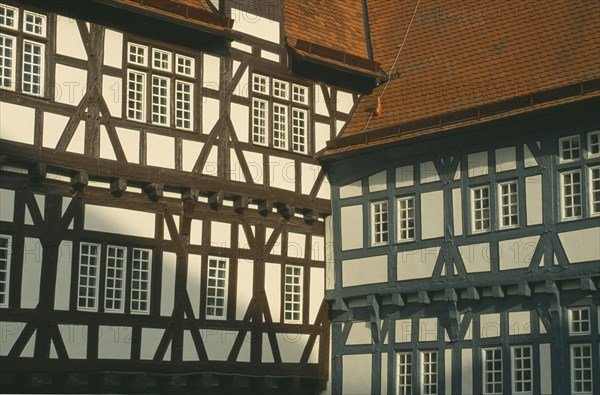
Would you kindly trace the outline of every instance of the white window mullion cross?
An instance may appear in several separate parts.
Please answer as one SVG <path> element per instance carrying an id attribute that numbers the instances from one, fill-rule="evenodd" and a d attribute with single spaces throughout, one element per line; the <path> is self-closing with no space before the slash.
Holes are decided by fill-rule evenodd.
<path id="1" fill-rule="evenodd" d="M 46 16 L 28 11 L 24 11 L 24 24 L 23 29 L 25 32 L 44 37 L 46 36 Z"/>
<path id="2" fill-rule="evenodd" d="M 18 29 L 18 24 L 19 12 L 18 8 L 14 7 L 4 4 L 0 4 L 0 26 L 12 29 Z"/>
<path id="3" fill-rule="evenodd" d="M 275 103 L 273 105 L 273 146 L 276 148 L 287 149 L 287 131 L 288 120 L 287 111 L 289 107 Z"/>
<path id="4" fill-rule="evenodd" d="M 576 219 L 582 217 L 582 207 L 581 184 L 581 172 L 578 170 L 561 173 L 562 213 L 562 219 Z"/>
<path id="5" fill-rule="evenodd" d="M 516 346 L 512 348 L 513 366 L 513 390 L 514 394 L 523 395 L 531 395 L 533 390 L 532 351 L 532 346 Z"/>
<path id="6" fill-rule="evenodd" d="M 483 349 L 483 395 L 502 395 L 502 352 L 501 348 L 494 348 L 490 349 Z"/>
<path id="7" fill-rule="evenodd" d="M 513 181 L 505 183 L 499 184 L 499 206 L 500 228 L 509 228 L 518 227 L 519 223 L 518 202 L 518 186 L 516 181 Z"/>
<path id="8" fill-rule="evenodd" d="M 398 198 L 398 241 L 402 242 L 405 241 L 411 241 L 415 239 L 415 201 L 414 197 L 407 197 L 403 198 Z"/>
<path id="9" fill-rule="evenodd" d="M 472 220 L 473 232 L 484 232 L 490 230 L 490 199 L 489 186 L 480 186 L 472 189 Z"/>
<path id="10" fill-rule="evenodd" d="M 208 265 L 207 287 L 206 306 L 206 318 L 217 319 L 226 319 L 227 304 L 228 272 L 228 260 L 223 258 L 216 258 L 210 257 Z"/>
<path id="11" fill-rule="evenodd" d="M 127 117 L 132 120 L 143 122 L 145 121 L 145 88 L 146 74 L 140 72 L 129 70 L 128 73 L 127 102 Z"/>
<path id="12" fill-rule="evenodd" d="M 124 312 L 125 279 L 126 257 L 127 251 L 126 247 L 107 246 L 106 263 L 105 298 L 104 307 L 105 311 Z"/>
<path id="13" fill-rule="evenodd" d="M 600 131 L 594 131 L 588 133 L 588 157 L 595 157 L 600 156 Z"/>
<path id="14" fill-rule="evenodd" d="M 0 89 L 15 90 L 15 56 L 16 50 L 15 45 L 16 40 L 14 37 L 0 34 Z"/>
<path id="15" fill-rule="evenodd" d="M 438 368 L 437 364 L 438 360 L 438 355 L 437 351 L 427 351 L 421 353 L 422 359 L 422 375 L 421 373 L 422 381 L 422 395 L 432 395 L 437 394 L 437 374 Z"/>
<path id="16" fill-rule="evenodd" d="M 397 395 L 412 395 L 412 353 L 398 353 L 398 372 L 397 376 L 398 380 L 398 388 Z"/>
<path id="17" fill-rule="evenodd" d="M 170 94 L 170 79 L 165 77 L 153 76 L 152 79 L 152 123 L 164 126 L 169 126 L 169 114 L 170 102 L 169 98 Z"/>
<path id="18" fill-rule="evenodd" d="M 135 248 L 132 255 L 131 294 L 130 308 L 132 313 L 148 313 L 150 305 L 150 293 L 151 271 L 151 250 Z"/>
<path id="19" fill-rule="evenodd" d="M 596 216 L 600 215 L 600 166 L 595 167 L 590 168 L 589 180 L 590 186 L 589 190 L 590 196 L 590 213 L 592 216 Z"/>
<path id="20" fill-rule="evenodd" d="M 8 307 L 9 288 L 10 280 L 10 274 L 11 254 L 12 244 L 11 246 L 12 237 L 7 235 L 0 235 L 0 307 Z"/>
<path id="21" fill-rule="evenodd" d="M 77 305 L 79 309 L 97 311 L 98 284 L 98 275 L 100 256 L 100 245 L 88 243 L 81 243 L 80 248 L 78 295 L 78 301 Z"/>
<path id="22" fill-rule="evenodd" d="M 592 364 L 592 348 L 590 344 L 578 344 L 574 345 L 571 345 L 571 378 L 572 394 L 583 395 L 590 395 L 593 393 Z"/>
<path id="23" fill-rule="evenodd" d="M 22 88 L 23 92 L 38 96 L 43 96 L 44 72 L 44 56 L 45 46 L 42 44 L 27 40 L 23 40 L 23 57 Z"/>
<path id="24" fill-rule="evenodd" d="M 299 109 L 293 108 L 292 111 L 292 149 L 294 152 L 303 153 L 307 153 L 307 131 L 308 119 L 307 111 Z"/>
<path id="25" fill-rule="evenodd" d="M 176 81 L 176 95 L 175 106 L 176 112 L 175 117 L 176 127 L 187 130 L 191 130 L 193 126 L 193 84 L 191 83 L 180 81 Z"/>
<path id="26" fill-rule="evenodd" d="M 579 136 L 571 136 L 559 139 L 559 149 L 560 157 L 559 155 L 560 162 L 569 162 L 578 160 L 581 158 L 580 147 L 580 140 Z"/>
<path id="27" fill-rule="evenodd" d="M 252 139 L 253 143 L 260 145 L 267 145 L 267 108 L 268 104 L 266 101 L 258 99 L 253 99 L 253 103 L 252 130 Z"/>
<path id="28" fill-rule="evenodd" d="M 388 205 L 387 201 L 380 201 L 371 203 L 372 237 L 372 245 L 382 245 L 388 243 Z"/>
<path id="29" fill-rule="evenodd" d="M 285 265 L 285 289 L 284 296 L 285 294 L 284 309 L 284 318 L 286 322 L 301 323 L 302 321 L 302 291 L 303 267 L 295 266 Z"/>

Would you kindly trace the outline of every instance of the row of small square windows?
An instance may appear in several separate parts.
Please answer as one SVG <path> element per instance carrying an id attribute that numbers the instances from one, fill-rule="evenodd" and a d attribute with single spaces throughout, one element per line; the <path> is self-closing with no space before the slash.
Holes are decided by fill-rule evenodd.
<path id="1" fill-rule="evenodd" d="M 47 17 L 44 15 L 25 10 L 23 12 L 23 26 L 21 27 L 19 23 L 19 9 L 16 7 L 10 6 L 6 4 L 0 3 L 0 26 L 5 27 L 9 29 L 16 30 L 22 29 L 23 31 L 37 36 L 44 37 L 46 36 Z"/>
<path id="2" fill-rule="evenodd" d="M 100 294 L 104 294 L 104 312 L 121 313 L 125 312 L 126 298 L 129 302 L 129 311 L 133 314 L 149 314 L 150 308 L 152 249 L 133 248 L 130 255 L 126 246 L 107 245 L 104 250 L 100 244 L 82 242 L 80 245 L 77 299 L 77 309 L 84 311 L 98 311 L 98 299 Z M 206 306 L 206 319 L 226 319 L 229 262 L 227 258 L 209 257 L 208 262 Z M 284 321 L 291 323 L 302 323 L 303 271 L 302 266 L 285 265 L 284 301 Z M 8 307 L 8 294 L 12 240 L 11 236 L 0 234 L 0 307 Z M 104 265 L 105 281 L 104 285 L 99 283 L 101 266 Z M 128 269 L 130 269 L 130 295 L 126 296 Z M 103 265 L 101 258 L 103 251 L 105 256 Z"/>
<path id="3" fill-rule="evenodd" d="M 579 135 L 573 135 L 575 136 L 570 136 L 559 139 L 559 158 L 561 163 L 576 161 L 582 158 L 582 148 Z M 587 157 L 591 158 L 600 156 L 600 131 L 594 131 L 587 134 Z"/>

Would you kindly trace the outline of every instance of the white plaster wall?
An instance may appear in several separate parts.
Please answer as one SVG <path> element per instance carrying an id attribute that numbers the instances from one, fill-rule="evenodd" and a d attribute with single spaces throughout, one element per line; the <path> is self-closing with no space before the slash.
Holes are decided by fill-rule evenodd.
<path id="1" fill-rule="evenodd" d="M 0 189 L 0 221 L 13 222 L 14 216 L 14 206 L 15 192 L 11 190 L 5 189 Z"/>
<path id="2" fill-rule="evenodd" d="M 264 363 L 273 363 L 274 361 L 273 353 L 272 351 L 272 347 L 267 334 L 263 334 L 262 345 L 262 357 L 261 361 Z"/>
<path id="3" fill-rule="evenodd" d="M 325 238 L 321 236 L 317 236 L 313 235 L 312 238 L 312 243 L 310 255 L 310 259 L 317 261 L 325 261 Z"/>
<path id="4" fill-rule="evenodd" d="M 354 105 L 353 97 L 351 93 L 346 92 L 338 90 L 337 93 L 337 109 L 338 111 L 343 113 L 348 114 L 350 113 Z"/>
<path id="5" fill-rule="evenodd" d="M 234 40 L 231 44 L 231 47 L 247 53 L 252 53 L 252 47 L 248 45 L 235 41 Z"/>
<path id="6" fill-rule="evenodd" d="M 62 200 L 61 214 L 63 217 L 67 209 L 71 203 L 72 199 L 67 197 L 63 197 Z M 69 223 L 68 229 L 71 230 L 73 229 L 73 224 L 74 220 L 71 220 L 70 225 Z"/>
<path id="7" fill-rule="evenodd" d="M 509 335 L 515 336 L 526 335 L 531 334 L 531 330 L 532 320 L 530 311 L 520 311 L 516 312 L 508 312 L 508 325 Z"/>
<path id="8" fill-rule="evenodd" d="M 346 123 L 344 121 L 336 120 L 336 125 L 335 134 L 336 136 L 339 135 L 339 134 L 345 125 Z"/>
<path id="9" fill-rule="evenodd" d="M 380 377 L 381 383 L 381 395 L 384 395 L 388 394 L 388 354 L 384 352 L 381 355 L 381 379 Z"/>
<path id="10" fill-rule="evenodd" d="M 322 302 L 324 298 L 325 270 L 321 268 L 311 268 L 310 294 L 309 317 L 309 322 L 311 323 L 315 322 L 318 313 Z"/>
<path id="11" fill-rule="evenodd" d="M 538 236 L 533 236 L 517 239 L 499 241 L 500 270 L 507 270 L 528 267 L 530 263 L 540 237 Z"/>
<path id="12" fill-rule="evenodd" d="M 234 103 L 231 103 L 231 120 L 237 137 L 240 142 L 249 142 L 249 132 L 250 128 L 249 123 L 249 107 L 247 106 Z"/>
<path id="13" fill-rule="evenodd" d="M 371 193 L 376 192 L 383 191 L 387 189 L 387 172 L 383 171 L 370 176 L 368 179 L 369 190 Z"/>
<path id="14" fill-rule="evenodd" d="M 308 341 L 310 335 L 306 334 L 301 334 L 290 332 L 276 333 L 277 342 L 279 346 L 282 360 L 283 363 L 299 363 L 303 352 Z M 319 347 L 316 343 L 314 347 Z"/>
<path id="15" fill-rule="evenodd" d="M 281 235 L 279 235 L 271 251 L 272 256 L 273 255 L 281 255 Z M 270 228 L 266 228 L 266 240 L 268 241 L 270 238 L 274 230 Z"/>
<path id="16" fill-rule="evenodd" d="M 164 220 L 164 227 L 163 236 L 164 240 L 172 240 L 171 234 L 168 227 L 166 217 Z M 178 234 L 179 232 L 180 216 L 176 215 L 173 215 L 173 222 L 175 223 L 175 227 Z"/>
<path id="17" fill-rule="evenodd" d="M 157 350 L 159 344 L 165 331 L 164 329 L 156 328 L 142 328 L 140 360 L 152 360 Z M 170 362 L 171 352 L 171 344 L 170 342 L 163 359 Z"/>
<path id="18" fill-rule="evenodd" d="M 473 352 L 471 348 L 461 349 L 462 370 L 461 381 L 462 381 L 461 385 L 462 395 L 473 395 L 473 357 Z"/>
<path id="19" fill-rule="evenodd" d="M 162 280 L 160 312 L 161 316 L 170 316 L 172 313 L 174 308 L 175 290 L 176 260 L 178 256 L 174 253 L 168 252 L 163 252 L 162 259 Z"/>
<path id="20" fill-rule="evenodd" d="M 279 22 L 263 17 L 251 13 L 247 10 L 243 10 L 232 8 L 231 11 L 231 18 L 234 19 L 234 30 L 251 36 L 278 44 L 280 43 L 280 26 Z"/>
<path id="21" fill-rule="evenodd" d="M 362 196 L 362 180 L 359 180 L 354 182 L 340 187 L 339 191 L 341 200 L 342 199 Z"/>
<path id="22" fill-rule="evenodd" d="M 59 324 L 58 327 L 66 349 L 69 359 L 85 359 L 87 355 L 88 327 L 84 325 L 63 324 Z"/>
<path id="23" fill-rule="evenodd" d="M 438 318 L 424 318 L 419 320 L 419 342 L 433 342 L 437 341 L 438 333 Z"/>
<path id="24" fill-rule="evenodd" d="M 301 194 L 309 195 L 313 188 L 319 174 L 321 168 L 317 165 L 308 163 L 302 163 L 301 166 L 301 189 L 302 187 Z"/>
<path id="25" fill-rule="evenodd" d="M 463 234 L 463 224 L 462 201 L 462 192 L 460 188 L 456 188 L 452 190 L 453 217 L 454 235 L 459 236 Z"/>
<path id="26" fill-rule="evenodd" d="M 197 142 L 189 140 L 182 140 L 182 170 L 188 172 L 192 171 L 199 156 L 201 151 L 204 144 L 200 142 Z"/>
<path id="27" fill-rule="evenodd" d="M 0 342 L 0 356 L 7 356 L 17 340 L 26 324 L 22 322 L 0 321 L 0 334 L 2 338 Z"/>
<path id="28" fill-rule="evenodd" d="M 85 208 L 84 230 L 88 230 L 150 238 L 154 238 L 155 216 L 154 214 L 139 211 L 93 205 L 87 204 Z"/>
<path id="29" fill-rule="evenodd" d="M 191 225 L 190 238 L 190 242 L 191 244 L 200 245 L 202 244 L 202 221 L 200 220 L 192 220 Z"/>
<path id="30" fill-rule="evenodd" d="M 372 344 L 372 335 L 370 322 L 360 321 L 356 321 L 352 323 L 352 325 L 347 340 L 346 345 L 355 345 Z"/>
<path id="31" fill-rule="evenodd" d="M 412 332 L 413 328 L 411 319 L 402 319 L 400 320 L 396 320 L 395 325 L 395 337 L 396 335 L 395 342 L 398 343 L 407 343 L 411 342 L 412 336 Z"/>
<path id="32" fill-rule="evenodd" d="M 342 286 L 347 287 L 367 284 L 380 283 L 384 283 L 388 281 L 388 262 L 387 255 L 380 256 L 376 256 L 347 260 L 342 261 Z"/>
<path id="33" fill-rule="evenodd" d="M 525 180 L 526 206 L 527 220 L 527 226 L 542 224 L 543 220 L 542 188 L 542 175 L 535 175 L 537 176 L 527 177 Z"/>
<path id="34" fill-rule="evenodd" d="M 526 168 L 539 166 L 536 160 L 530 150 L 526 143 L 523 145 L 524 151 L 524 167 Z"/>
<path id="35" fill-rule="evenodd" d="M 87 56 L 79 30 L 76 21 L 58 14 L 56 22 L 56 53 L 83 60 L 87 60 Z"/>
<path id="36" fill-rule="evenodd" d="M 260 185 L 264 183 L 264 163 L 262 154 L 248 151 L 244 151 L 244 155 L 249 168 L 250 173 L 255 183 Z"/>
<path id="37" fill-rule="evenodd" d="M 104 74 L 102 84 L 102 94 L 106 104 L 109 112 L 112 117 L 121 118 L 122 116 L 122 108 L 123 100 L 122 96 L 123 88 L 123 79 Z"/>
<path id="38" fill-rule="evenodd" d="M 469 323 L 467 330 L 464 337 L 464 340 L 472 340 L 473 336 L 473 328 L 472 330 L 473 325 L 473 321 L 472 319 Z M 459 318 L 461 323 L 462 323 L 465 317 L 464 318 L 464 314 L 460 314 Z"/>
<path id="39" fill-rule="evenodd" d="M 396 168 L 396 188 L 410 187 L 414 185 L 414 165 L 406 165 Z"/>
<path id="40" fill-rule="evenodd" d="M 202 170 L 202 174 L 216 177 L 218 174 L 218 147 L 214 145 L 211 149 L 204 166 Z"/>
<path id="41" fill-rule="evenodd" d="M 99 326 L 98 353 L 98 359 L 108 359 L 127 360 L 131 358 L 132 331 L 132 327 L 120 326 Z"/>
<path id="42" fill-rule="evenodd" d="M 326 290 L 330 290 L 334 289 L 335 285 L 335 271 L 334 248 L 335 242 L 333 238 L 333 216 L 329 216 L 325 218 L 325 284 Z"/>
<path id="43" fill-rule="evenodd" d="M 481 152 L 468 155 L 468 177 L 471 178 L 486 175 L 488 174 L 488 153 L 487 151 Z"/>
<path id="44" fill-rule="evenodd" d="M 101 125 L 100 128 L 100 158 L 111 160 L 116 160 L 116 155 L 105 126 Z"/>
<path id="45" fill-rule="evenodd" d="M 361 205 L 356 205 L 352 206 L 348 206 L 342 207 L 340 211 L 341 213 L 340 219 L 341 225 L 341 246 L 343 251 L 348 250 L 362 248 L 363 246 L 363 213 Z"/>
<path id="46" fill-rule="evenodd" d="M 540 389 L 542 394 L 553 394 L 552 387 L 552 360 L 551 345 L 546 343 L 539 345 L 540 351 L 540 379 L 541 387 Z"/>
<path id="47" fill-rule="evenodd" d="M 501 333 L 500 318 L 500 313 L 494 313 L 490 314 L 480 314 L 480 338 L 489 338 L 500 337 Z"/>
<path id="48" fill-rule="evenodd" d="M 85 145 L 85 122 L 80 122 L 67 148 L 67 151 L 79 154 L 83 154 Z"/>
<path id="49" fill-rule="evenodd" d="M 195 317 L 197 318 L 201 316 L 200 311 L 200 300 L 201 296 L 200 291 L 201 279 L 201 275 L 202 271 L 201 266 L 202 259 L 201 255 L 189 254 L 188 257 L 188 266 L 187 289 L 190 300 Z"/>
<path id="50" fill-rule="evenodd" d="M 21 293 L 21 308 L 27 308 L 32 309 L 36 307 L 39 301 L 39 295 L 41 275 L 43 249 L 39 239 L 25 237 L 24 241 L 23 262 L 23 273 Z"/>
<path id="51" fill-rule="evenodd" d="M 2 102 L 0 104 L 0 139 L 8 140 L 28 144 L 34 144 L 34 139 L 35 110 L 33 108 Z"/>
<path id="52" fill-rule="evenodd" d="M 251 334 L 252 333 L 248 332 L 245 337 L 237 359 L 238 362 L 250 362 L 251 342 Z"/>
<path id="53" fill-rule="evenodd" d="M 231 224 L 228 223 L 212 221 L 210 227 L 211 225 L 211 246 L 215 246 L 225 248 L 229 248 L 231 245 Z"/>
<path id="54" fill-rule="evenodd" d="M 216 90 L 219 90 L 220 84 L 220 58 L 211 55 L 205 54 L 203 56 L 203 87 Z M 205 105 L 208 100 L 216 101 L 218 106 L 218 100 L 204 98 L 205 102 L 204 103 Z M 210 132 L 205 130 L 204 133 Z"/>
<path id="55" fill-rule="evenodd" d="M 61 103 L 76 106 L 78 105 L 86 93 L 87 89 L 87 71 L 82 69 L 72 67 L 60 64 L 56 64 L 55 77 L 55 100 Z"/>
<path id="56" fill-rule="evenodd" d="M 444 351 L 444 355 L 445 361 L 444 359 L 445 367 L 445 394 L 448 395 L 452 395 L 452 356 L 453 352 L 452 349 L 447 349 Z"/>
<path id="57" fill-rule="evenodd" d="M 479 244 L 475 244 L 460 246 L 458 248 L 464 263 L 467 273 L 486 272 L 491 270 L 490 261 L 490 247 L 489 243 L 481 243 Z"/>
<path id="58" fill-rule="evenodd" d="M 304 258 L 305 256 L 306 235 L 290 232 L 288 234 L 288 257 L 299 258 Z"/>
<path id="59" fill-rule="evenodd" d="M 212 130 L 218 120 L 220 116 L 219 107 L 219 100 L 206 97 L 204 97 L 202 107 L 202 134 L 209 134 Z"/>
<path id="60" fill-rule="evenodd" d="M 240 81 L 234 91 L 233 94 L 238 96 L 245 97 L 245 98 L 249 97 L 249 68 L 245 68 L 247 69 L 243 72 L 242 78 L 241 76 Z M 233 102 L 232 104 L 232 114 L 233 112 Z M 236 61 L 234 61 L 234 65 Z"/>
<path id="61" fill-rule="evenodd" d="M 185 329 L 184 333 L 183 344 L 183 353 L 182 357 L 183 361 L 199 361 L 199 357 L 190 331 Z"/>
<path id="62" fill-rule="evenodd" d="M 62 241 L 59 247 L 59 251 L 57 263 L 57 271 L 56 284 L 54 308 L 56 310 L 68 311 L 69 308 L 71 277 L 72 253 L 72 241 Z"/>
<path id="63" fill-rule="evenodd" d="M 595 226 L 597 227 L 582 230 L 560 233 L 558 235 L 568 259 L 571 264 L 593 261 L 600 262 L 600 226 Z"/>
<path id="64" fill-rule="evenodd" d="M 445 236 L 444 235 L 444 210 L 443 191 L 435 191 L 421 194 L 421 236 L 423 240 L 431 239 Z"/>
<path id="65" fill-rule="evenodd" d="M 281 291 L 281 265 L 277 264 L 267 263 L 265 265 L 265 291 L 269 305 L 273 322 L 280 322 Z"/>
<path id="66" fill-rule="evenodd" d="M 137 130 L 122 128 L 116 128 L 117 134 L 118 136 L 125 155 L 128 162 L 133 163 L 139 163 L 139 159 L 140 155 L 139 148 L 140 132 Z"/>
<path id="67" fill-rule="evenodd" d="M 430 247 L 430 248 L 408 251 L 399 251 L 397 255 L 397 280 L 399 281 L 426 278 L 430 278 L 433 272 L 440 248 L 438 247 Z"/>
<path id="68" fill-rule="evenodd" d="M 273 156 L 269 156 L 270 182 L 270 186 L 276 188 L 283 189 L 291 191 L 295 191 L 295 164 L 294 160 Z"/>
<path id="69" fill-rule="evenodd" d="M 238 259 L 237 267 L 238 273 L 238 278 L 236 302 L 236 319 L 241 321 L 244 317 L 253 295 L 253 266 L 254 264 L 252 260 L 242 259 Z"/>
<path id="70" fill-rule="evenodd" d="M 329 116 L 329 112 L 324 98 L 321 86 L 317 84 L 314 84 L 314 95 L 315 107 L 314 109 L 316 113 L 320 115 Z"/>
<path id="71" fill-rule="evenodd" d="M 175 165 L 175 145 L 174 147 L 175 140 L 171 137 L 148 133 L 146 134 L 147 143 L 147 165 L 174 169 Z"/>
<path id="72" fill-rule="evenodd" d="M 42 219 L 44 219 L 45 215 L 45 197 L 44 195 L 34 194 L 34 199 L 40 212 Z M 25 214 L 24 221 L 26 225 L 34 225 L 34 223 L 28 206 L 26 204 L 25 209 Z"/>
<path id="73" fill-rule="evenodd" d="M 331 186 L 328 179 L 325 177 L 317 195 L 317 198 L 330 200 L 331 198 Z"/>
<path id="74" fill-rule="evenodd" d="M 207 353 L 209 360 L 221 361 L 225 361 L 229 355 L 230 352 L 237 335 L 237 331 L 225 331 L 210 329 L 205 329 L 200 331 Z"/>
<path id="75" fill-rule="evenodd" d="M 343 377 L 342 387 L 344 395 L 362 395 L 371 393 L 372 358 L 372 354 L 360 354 L 356 355 L 342 355 Z"/>
<path id="76" fill-rule="evenodd" d="M 272 61 L 278 63 L 280 62 L 280 56 L 277 54 L 269 51 L 261 50 L 261 57 L 266 60 Z"/>
<path id="77" fill-rule="evenodd" d="M 501 172 L 513 170 L 517 169 L 516 156 L 516 147 L 507 147 L 495 150 L 496 162 L 496 172 Z"/>
<path id="78" fill-rule="evenodd" d="M 434 164 L 432 161 L 427 161 L 420 164 L 420 183 L 425 184 L 439 181 L 440 179 Z"/>
<path id="79" fill-rule="evenodd" d="M 44 112 L 43 131 L 43 139 L 42 143 L 44 147 L 51 148 L 55 148 L 68 122 L 69 118 L 64 116 L 59 115 L 48 112 Z"/>
<path id="80" fill-rule="evenodd" d="M 103 61 L 105 65 L 121 69 L 122 65 L 123 34 L 119 32 L 109 29 L 105 29 L 104 54 Z"/>

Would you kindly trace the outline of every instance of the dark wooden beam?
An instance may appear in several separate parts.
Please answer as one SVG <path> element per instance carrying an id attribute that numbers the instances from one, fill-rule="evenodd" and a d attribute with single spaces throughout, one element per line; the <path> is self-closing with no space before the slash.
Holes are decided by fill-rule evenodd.
<path id="1" fill-rule="evenodd" d="M 163 196 L 164 186 L 163 184 L 155 183 L 150 183 L 143 186 L 143 191 L 152 202 L 158 202 Z"/>
<path id="2" fill-rule="evenodd" d="M 430 304 L 431 302 L 429 296 L 427 292 L 423 290 L 420 290 L 418 293 L 418 302 L 422 304 Z"/>
<path id="3" fill-rule="evenodd" d="M 116 178 L 111 181 L 110 185 L 110 189 L 111 193 L 113 196 L 118 198 L 122 196 L 123 194 L 127 189 L 127 180 L 124 178 Z"/>
<path id="4" fill-rule="evenodd" d="M 586 276 L 587 277 L 582 277 L 580 280 L 582 290 L 587 291 L 595 292 L 597 289 L 596 285 L 594 283 L 590 277 Z"/>
<path id="5" fill-rule="evenodd" d="M 78 171 L 73 174 L 70 181 L 70 184 L 73 189 L 77 191 L 81 191 L 88 185 L 89 181 L 89 176 L 87 172 L 85 171 Z"/>
<path id="6" fill-rule="evenodd" d="M 220 192 L 215 193 L 210 196 L 209 195 L 208 201 L 209 205 L 215 210 L 216 210 L 223 205 L 224 198 L 224 194 L 223 191 L 218 191 Z"/>
<path id="7" fill-rule="evenodd" d="M 472 300 L 480 300 L 480 296 L 478 290 L 474 287 L 468 287 L 467 290 L 467 299 Z"/>
<path id="8" fill-rule="evenodd" d="M 244 195 L 237 197 L 234 200 L 234 210 L 239 213 L 242 213 L 244 210 L 248 209 L 249 201 L 249 200 L 248 196 Z"/>
<path id="9" fill-rule="evenodd" d="M 313 210 L 304 210 L 304 220 L 307 224 L 311 224 L 316 221 L 318 221 L 318 215 L 315 215 Z"/>
<path id="10" fill-rule="evenodd" d="M 277 207 L 278 212 L 286 219 L 288 219 L 294 216 L 295 214 L 295 207 L 285 203 L 278 203 L 276 207 Z"/>
<path id="11" fill-rule="evenodd" d="M 28 172 L 29 180 L 33 182 L 37 182 L 42 181 L 46 178 L 47 174 L 47 168 L 48 168 L 47 164 L 43 163 L 36 163 L 29 167 Z"/>
<path id="12" fill-rule="evenodd" d="M 518 288 L 518 294 L 522 296 L 531 297 L 532 293 L 531 289 L 528 283 L 524 282 L 523 283 L 519 283 Z"/>
<path id="13" fill-rule="evenodd" d="M 401 294 L 399 293 L 395 293 L 393 294 L 392 295 L 392 300 L 395 305 L 402 307 L 405 305 L 405 302 Z"/>
<path id="14" fill-rule="evenodd" d="M 458 299 L 458 297 L 455 289 L 454 288 L 450 288 L 445 290 L 445 300 L 447 301 L 456 302 Z"/>
<path id="15" fill-rule="evenodd" d="M 492 295 L 495 297 L 500 298 L 504 298 L 505 296 L 504 290 L 503 290 L 502 286 L 498 285 L 494 285 L 493 287 L 492 285 Z"/>
<path id="16" fill-rule="evenodd" d="M 258 202 L 258 206 L 259 212 L 262 216 L 267 216 L 270 212 L 271 214 L 272 210 L 273 206 L 271 201 L 267 200 L 262 200 Z"/>

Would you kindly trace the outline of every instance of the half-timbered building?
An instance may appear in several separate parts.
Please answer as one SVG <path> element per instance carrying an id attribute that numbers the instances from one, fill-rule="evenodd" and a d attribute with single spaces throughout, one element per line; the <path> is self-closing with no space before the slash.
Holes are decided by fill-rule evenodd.
<path id="1" fill-rule="evenodd" d="M 0 378 L 3 392 L 99 392 L 314 393 L 324 389 L 328 379 L 330 331 L 328 304 L 324 301 L 325 265 L 325 219 L 330 213 L 330 186 L 314 155 L 343 128 L 360 92 L 373 88 L 383 74 L 370 55 L 359 2 L 333 2 L 325 9 L 315 2 L 203 0 L 0 1 Z M 346 23 L 358 19 L 360 28 Z"/>
<path id="2" fill-rule="evenodd" d="M 519 1 L 412 1 L 368 1 L 368 23 L 374 56 L 391 79 L 362 98 L 339 137 L 330 142 L 321 159 L 332 186 L 333 221 L 330 228 L 335 258 L 326 263 L 326 298 L 332 305 L 332 386 L 334 394 L 600 394 L 600 146 L 599 3 L 582 1 L 525 2 Z"/>

